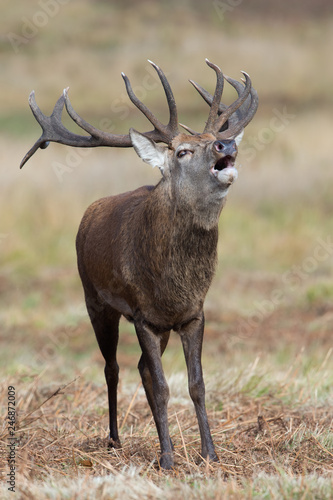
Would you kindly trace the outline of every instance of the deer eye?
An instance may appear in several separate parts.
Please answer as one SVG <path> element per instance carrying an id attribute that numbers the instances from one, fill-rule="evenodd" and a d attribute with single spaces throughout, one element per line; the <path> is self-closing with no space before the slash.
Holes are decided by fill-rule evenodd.
<path id="1" fill-rule="evenodd" d="M 180 158 L 186 155 L 187 154 L 191 154 L 192 152 L 192 151 L 185 149 L 178 151 L 176 155 L 178 159 L 179 158 Z"/>

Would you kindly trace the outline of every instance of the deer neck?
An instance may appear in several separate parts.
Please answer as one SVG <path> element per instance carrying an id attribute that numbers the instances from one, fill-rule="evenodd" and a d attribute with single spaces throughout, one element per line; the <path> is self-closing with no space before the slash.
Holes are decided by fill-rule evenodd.
<path id="1" fill-rule="evenodd" d="M 140 289 L 154 289 L 154 299 L 159 309 L 167 312 L 170 305 L 170 318 L 177 311 L 180 315 L 189 310 L 197 311 L 202 307 L 204 299 L 214 275 L 217 259 L 218 227 L 216 223 L 208 229 L 197 223 L 197 218 L 182 204 L 175 203 L 163 186 L 159 185 L 151 191 L 145 201 L 142 212 L 138 211 L 136 216 L 140 217 L 141 225 L 137 224 L 137 234 L 133 239 L 133 233 L 127 248 L 128 252 L 137 256 L 135 267 L 132 271 L 132 283 L 140 283 Z M 158 276 L 158 280 L 153 280 L 151 276 Z"/>
<path id="2" fill-rule="evenodd" d="M 219 194 L 221 193 L 210 193 L 204 197 L 199 187 L 189 185 L 179 186 L 174 184 L 172 185 L 163 180 L 155 187 L 153 194 L 163 207 L 163 211 L 167 210 L 175 226 L 179 225 L 182 230 L 194 228 L 202 229 L 208 231 L 213 230 L 217 230 L 220 215 L 226 201 L 226 197 Z"/>

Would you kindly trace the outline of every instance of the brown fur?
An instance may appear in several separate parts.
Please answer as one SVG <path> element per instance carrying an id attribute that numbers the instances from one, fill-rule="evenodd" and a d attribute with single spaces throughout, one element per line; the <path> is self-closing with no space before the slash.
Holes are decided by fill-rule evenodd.
<path id="1" fill-rule="evenodd" d="M 157 187 L 141 187 L 135 191 L 97 201 L 89 207 L 84 216 L 79 231 L 77 241 L 79 270 L 83 283 L 92 283 L 98 293 L 109 292 L 109 301 L 112 306 L 112 297 L 119 301 L 125 294 L 128 307 L 120 312 L 133 319 L 139 311 L 152 324 L 159 329 L 172 329 L 187 322 L 201 311 L 204 299 L 212 280 L 216 262 L 216 250 L 218 234 L 217 226 L 209 230 L 194 225 L 190 214 L 185 212 L 181 213 L 164 192 L 162 181 Z"/>

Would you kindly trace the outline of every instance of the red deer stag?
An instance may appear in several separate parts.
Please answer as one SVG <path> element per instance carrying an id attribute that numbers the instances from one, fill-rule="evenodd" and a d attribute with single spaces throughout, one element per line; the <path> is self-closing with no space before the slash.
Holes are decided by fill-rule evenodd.
<path id="1" fill-rule="evenodd" d="M 252 119 L 258 106 L 257 92 L 253 89 L 248 75 L 244 73 L 244 84 L 224 75 L 218 67 L 206 60 L 208 66 L 216 72 L 217 81 L 214 96 L 194 82 L 190 81 L 210 107 L 209 116 L 202 134 L 183 126 L 188 133 L 179 133 L 176 103 L 166 76 L 158 66 L 151 62 L 164 88 L 170 115 L 169 123 L 164 126 L 135 95 L 127 76 L 122 74 L 130 100 L 150 121 L 155 129 L 142 134 L 131 128 L 128 135 L 109 134 L 97 129 L 81 118 L 73 108 L 65 90 L 57 102 L 51 116 L 45 116 L 38 107 L 32 91 L 29 99 L 30 107 L 43 132 L 39 139 L 22 160 L 21 166 L 40 148 L 45 148 L 50 141 L 77 147 L 133 147 L 141 159 L 151 165 L 159 167 L 162 177 L 156 186 L 144 186 L 130 192 L 98 200 L 87 209 L 81 222 L 76 241 L 79 273 L 82 281 L 87 308 L 105 363 L 105 374 L 108 391 L 110 436 L 109 447 L 120 447 L 117 423 L 117 389 L 119 369 L 116 358 L 119 319 L 122 315 L 134 323 L 142 353 L 138 366 L 148 401 L 155 421 L 161 447 L 160 466 L 167 470 L 174 466 L 173 447 L 169 435 L 167 409 L 169 390 L 162 368 L 161 357 L 167 345 L 171 330 L 177 332 L 181 339 L 187 366 L 189 392 L 194 404 L 200 432 L 202 457 L 213 461 L 217 460 L 208 422 L 205 404 L 205 391 L 201 361 L 204 326 L 203 303 L 212 280 L 217 259 L 218 223 L 229 187 L 238 176 L 234 165 L 239 141 L 245 127 Z M 60 121 L 64 105 L 72 120 L 90 135 L 82 136 L 68 131 Z M 221 103 L 224 79 L 236 89 L 238 97 L 229 107 Z"/>

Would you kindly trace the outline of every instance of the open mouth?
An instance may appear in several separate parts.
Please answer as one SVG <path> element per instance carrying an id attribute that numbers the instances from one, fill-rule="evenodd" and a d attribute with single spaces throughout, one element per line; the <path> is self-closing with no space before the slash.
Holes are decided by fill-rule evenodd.
<path id="1" fill-rule="evenodd" d="M 216 164 L 214 165 L 212 170 L 215 171 L 221 171 L 226 168 L 234 166 L 235 160 L 232 156 L 228 155 L 218 160 Z"/>
<path id="2" fill-rule="evenodd" d="M 235 161 L 234 157 L 230 155 L 226 155 L 218 160 L 215 165 L 210 168 L 210 172 L 213 177 L 217 180 L 219 184 L 225 186 L 229 186 L 237 179 L 238 175 L 236 168 L 234 168 Z"/>

